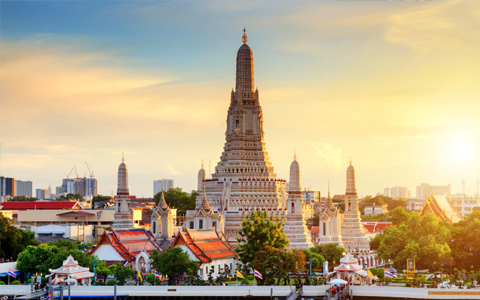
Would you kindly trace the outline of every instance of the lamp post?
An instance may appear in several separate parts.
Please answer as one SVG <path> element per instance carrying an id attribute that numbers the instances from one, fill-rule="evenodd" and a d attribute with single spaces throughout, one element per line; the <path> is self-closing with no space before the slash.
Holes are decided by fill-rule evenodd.
<path id="1" fill-rule="evenodd" d="M 312 267 L 313 261 L 316 259 L 311 259 L 313 258 L 309 259 L 309 263 L 310 271 L 309 275 L 310 287 L 312 284 L 312 278 L 313 280 L 312 273 Z"/>
<path id="2" fill-rule="evenodd" d="M 93 262 L 94 260 L 94 275 L 93 280 L 94 278 L 94 283 L 92 284 L 96 285 L 96 259 L 94 258 Z"/>

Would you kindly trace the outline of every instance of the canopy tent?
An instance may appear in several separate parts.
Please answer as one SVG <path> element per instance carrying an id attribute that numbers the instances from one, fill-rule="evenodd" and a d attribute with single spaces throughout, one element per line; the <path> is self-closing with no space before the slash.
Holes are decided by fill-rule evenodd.
<path id="1" fill-rule="evenodd" d="M 80 280 L 84 284 L 89 284 L 94 274 L 89 271 L 89 268 L 86 268 L 79 266 L 77 260 L 76 262 L 70 254 L 63 263 L 62 267 L 51 271 L 51 276 L 55 275 L 56 277 L 61 276 L 68 278 L 67 281 L 73 279 L 76 283 Z"/>

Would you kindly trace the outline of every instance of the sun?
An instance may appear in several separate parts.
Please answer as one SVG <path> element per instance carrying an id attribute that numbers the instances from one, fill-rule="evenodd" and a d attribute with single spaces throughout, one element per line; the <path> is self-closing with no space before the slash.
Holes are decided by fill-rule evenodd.
<path id="1" fill-rule="evenodd" d="M 472 140 L 464 136 L 465 137 L 457 137 L 452 139 L 451 142 L 451 150 L 450 152 L 452 160 L 457 163 L 467 163 L 473 159 L 474 149 L 474 144 Z"/>

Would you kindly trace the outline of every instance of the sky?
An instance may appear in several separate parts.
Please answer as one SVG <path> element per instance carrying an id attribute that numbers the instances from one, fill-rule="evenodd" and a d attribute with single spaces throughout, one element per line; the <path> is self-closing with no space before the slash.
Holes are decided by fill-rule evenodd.
<path id="1" fill-rule="evenodd" d="M 33 189 L 59 186 L 74 165 L 80 176 L 89 176 L 85 161 L 98 179 L 98 193 L 106 195 L 115 193 L 118 167 L 123 153 L 129 170 L 130 193 L 142 197 L 152 197 L 154 179 L 170 178 L 186 192 L 196 188 L 197 173 L 203 158 L 207 171 L 213 172 L 223 150 L 230 93 L 235 83 L 235 60 L 245 26 L 254 57 L 255 79 L 263 111 L 266 147 L 279 178 L 287 179 L 295 150 L 301 167 L 302 186 L 326 194 L 329 179 L 332 194 L 344 194 L 346 169 L 351 158 L 356 171 L 358 195 L 375 195 L 386 187 L 407 186 L 415 197 L 415 187 L 423 182 L 439 185 L 451 184 L 453 193 L 461 192 L 464 178 L 466 194 L 475 194 L 480 173 L 480 0 L 456 0 L 451 1 L 0 1 L 0 175 L 33 181 Z"/>

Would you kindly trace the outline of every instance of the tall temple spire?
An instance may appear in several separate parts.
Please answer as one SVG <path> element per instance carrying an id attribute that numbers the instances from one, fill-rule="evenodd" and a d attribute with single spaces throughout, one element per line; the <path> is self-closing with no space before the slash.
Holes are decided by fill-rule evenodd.
<path id="1" fill-rule="evenodd" d="M 128 184 L 128 169 L 125 163 L 123 152 L 122 154 L 122 161 L 118 168 L 118 176 L 117 195 L 115 201 L 116 207 L 116 211 L 114 216 L 114 220 L 112 224 L 112 228 L 133 228 L 133 224 L 132 215 L 130 208 L 129 209 L 130 200 Z"/>
<path id="2" fill-rule="evenodd" d="M 243 38 L 244 43 L 239 49 L 237 53 L 236 76 L 236 85 L 235 90 L 238 92 L 243 90 L 242 96 L 252 97 L 252 95 L 244 95 L 243 93 L 247 92 L 254 93 L 254 83 L 253 60 L 253 54 L 251 48 L 246 44 L 247 38 L 245 31 Z"/>
<path id="3" fill-rule="evenodd" d="M 246 31 L 245 27 L 244 27 L 242 40 L 245 45 L 247 41 L 247 39 Z"/>
<path id="4" fill-rule="evenodd" d="M 122 162 L 124 162 L 124 153 L 122 151 Z"/>
<path id="5" fill-rule="evenodd" d="M 349 194 L 353 195 L 357 195 L 356 183 L 355 172 L 354 168 L 350 160 L 350 164 L 347 168 L 346 187 L 346 191 L 347 195 Z"/>
<path id="6" fill-rule="evenodd" d="M 330 199 L 331 198 L 330 193 L 330 181 L 328 178 L 328 199 Z"/>

